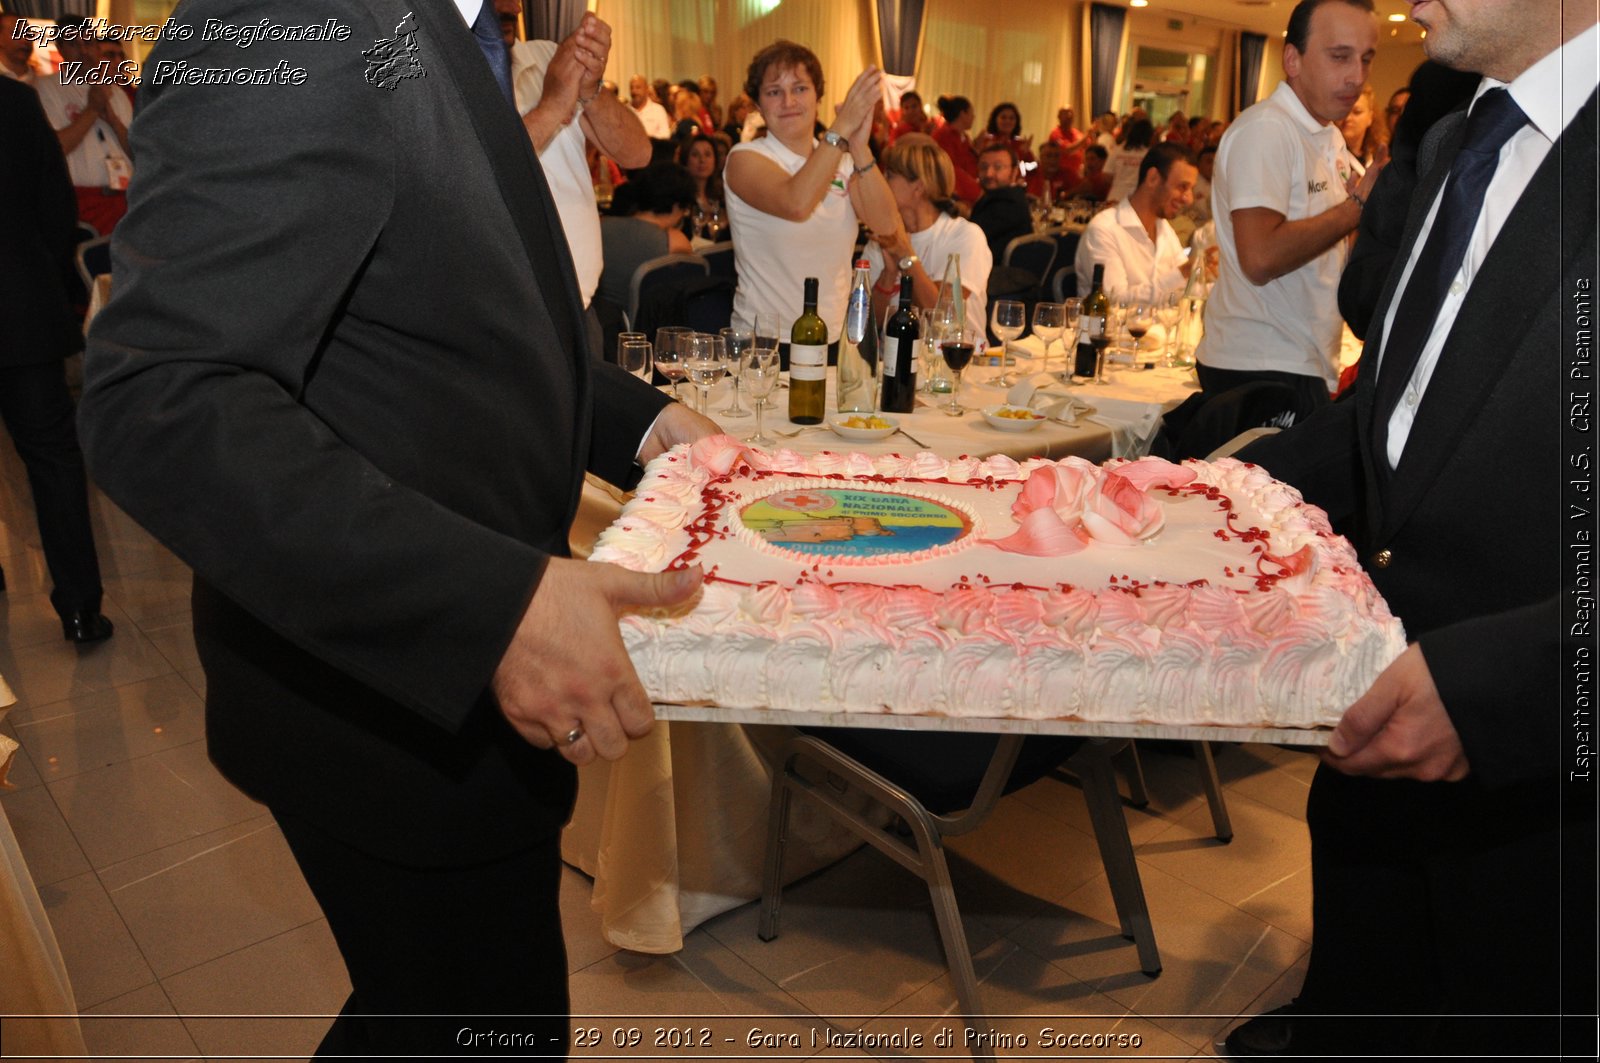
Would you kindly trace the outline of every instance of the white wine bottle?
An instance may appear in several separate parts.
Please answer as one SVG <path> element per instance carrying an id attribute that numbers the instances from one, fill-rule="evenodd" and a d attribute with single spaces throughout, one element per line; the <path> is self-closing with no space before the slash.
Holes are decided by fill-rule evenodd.
<path id="1" fill-rule="evenodd" d="M 818 278 L 808 276 L 804 281 L 803 311 L 791 327 L 790 354 L 789 419 L 794 424 L 813 425 L 822 423 L 825 409 L 825 388 L 828 338 L 826 325 L 816 312 L 818 297 Z"/>

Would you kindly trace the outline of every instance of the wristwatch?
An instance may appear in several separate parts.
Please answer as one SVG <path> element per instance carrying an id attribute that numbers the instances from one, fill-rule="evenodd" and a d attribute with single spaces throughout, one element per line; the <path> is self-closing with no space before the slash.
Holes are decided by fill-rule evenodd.
<path id="1" fill-rule="evenodd" d="M 820 138 L 822 142 L 838 149 L 847 155 L 850 151 L 850 144 L 847 138 L 830 129 L 824 132 Z"/>
<path id="2" fill-rule="evenodd" d="M 897 265 L 900 272 L 904 273 L 909 271 L 920 262 L 919 256 L 912 254 L 903 257 L 898 260 Z"/>

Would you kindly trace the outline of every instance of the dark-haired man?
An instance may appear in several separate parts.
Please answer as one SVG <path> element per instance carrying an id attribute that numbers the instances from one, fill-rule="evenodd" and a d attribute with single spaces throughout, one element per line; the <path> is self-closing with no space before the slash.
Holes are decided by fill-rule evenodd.
<path id="1" fill-rule="evenodd" d="M 1327 401 L 1337 382 L 1342 325 L 1335 296 L 1346 257 L 1345 237 L 1355 228 L 1379 167 L 1361 173 L 1337 126 L 1359 98 L 1375 53 L 1378 31 L 1372 0 L 1303 0 L 1291 14 L 1283 48 L 1285 79 L 1269 97 L 1240 114 L 1220 144 L 1212 187 L 1212 207 L 1221 255 L 1220 277 L 1207 306 L 1206 332 L 1197 351 L 1202 387 L 1218 393 L 1259 379 L 1287 383 L 1297 394 L 1296 414 L 1302 418 Z"/>
<path id="2" fill-rule="evenodd" d="M 1184 147 L 1169 143 L 1152 147 L 1141 161 L 1136 189 L 1113 209 L 1103 210 L 1091 220 L 1078 245 L 1074 267 L 1080 279 L 1091 277 L 1094 265 L 1104 265 L 1103 289 L 1112 301 L 1152 302 L 1182 289 L 1192 266 L 1170 222 L 1191 204 L 1198 172 Z"/>
<path id="3" fill-rule="evenodd" d="M 995 263 L 1001 263 L 1008 243 L 1017 237 L 1032 234 L 1032 217 L 1026 190 L 1021 184 L 1017 156 L 1013 147 L 1006 143 L 992 143 L 981 151 L 978 158 L 978 182 L 984 192 L 972 208 L 970 220 L 982 229 Z"/>
<path id="4" fill-rule="evenodd" d="M 1298 487 L 1349 533 L 1364 564 L 1413 642 L 1345 712 L 1312 783 L 1306 812 L 1312 847 L 1313 939 L 1305 981 L 1294 1006 L 1245 1023 L 1226 1038 L 1229 1056 L 1595 1058 L 1595 790 L 1583 679 L 1594 653 L 1587 565 L 1563 544 L 1592 542 L 1595 522 L 1588 494 L 1595 426 L 1573 397 L 1593 391 L 1588 346 L 1596 283 L 1597 33 L 1594 0 L 1432 0 L 1412 5 L 1430 60 L 1483 75 L 1468 111 L 1449 114 L 1423 139 L 1409 217 L 1375 313 L 1353 393 L 1302 424 L 1240 453 Z"/>

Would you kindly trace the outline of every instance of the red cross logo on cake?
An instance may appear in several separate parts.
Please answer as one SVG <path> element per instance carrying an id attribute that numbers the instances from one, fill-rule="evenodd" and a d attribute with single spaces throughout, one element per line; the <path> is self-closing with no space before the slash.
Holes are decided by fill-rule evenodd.
<path id="1" fill-rule="evenodd" d="M 835 500 L 822 494 L 803 491 L 798 491 L 770 496 L 766 501 L 775 508 L 803 512 L 812 512 L 827 509 L 835 505 Z"/>

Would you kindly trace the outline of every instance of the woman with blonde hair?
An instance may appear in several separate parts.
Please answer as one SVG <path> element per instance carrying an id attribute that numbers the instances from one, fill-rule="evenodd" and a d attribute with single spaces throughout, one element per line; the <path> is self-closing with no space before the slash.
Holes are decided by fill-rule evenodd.
<path id="1" fill-rule="evenodd" d="M 1382 123 L 1375 121 L 1375 91 L 1369 82 L 1363 89 L 1357 101 L 1340 125 L 1348 149 L 1361 163 L 1364 168 L 1387 159 L 1387 142 Z"/>
<path id="2" fill-rule="evenodd" d="M 953 198 L 955 175 L 951 159 L 929 135 L 910 133 L 900 136 L 884 155 L 883 164 L 899 217 L 891 231 L 875 232 L 866 253 L 875 277 L 873 299 L 878 319 L 897 297 L 902 272 L 911 275 L 914 305 L 924 308 L 935 305 L 949 255 L 959 254 L 967 332 L 981 350 L 986 332 L 986 291 L 993 260 L 982 229 L 961 216 Z"/>

